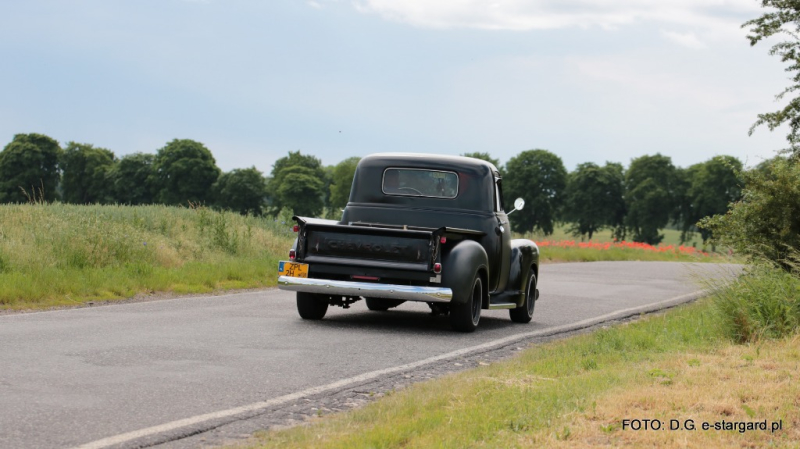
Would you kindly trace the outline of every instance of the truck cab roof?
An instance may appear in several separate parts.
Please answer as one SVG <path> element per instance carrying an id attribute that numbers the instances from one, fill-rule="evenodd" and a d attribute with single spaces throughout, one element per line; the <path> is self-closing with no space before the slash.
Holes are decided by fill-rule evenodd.
<path id="1" fill-rule="evenodd" d="M 359 162 L 354 176 L 349 205 L 366 204 L 377 204 L 392 205 L 400 207 L 457 209 L 488 212 L 494 210 L 494 183 L 499 174 L 497 168 L 489 162 L 469 157 L 405 153 L 379 153 L 367 156 Z M 385 175 L 394 171 L 409 173 L 413 170 L 423 172 L 448 183 L 448 192 L 436 195 L 407 187 L 403 193 L 386 189 Z"/>

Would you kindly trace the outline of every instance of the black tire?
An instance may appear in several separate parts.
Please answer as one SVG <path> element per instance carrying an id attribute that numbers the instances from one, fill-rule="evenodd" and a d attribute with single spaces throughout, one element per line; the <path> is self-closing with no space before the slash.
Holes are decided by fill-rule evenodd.
<path id="1" fill-rule="evenodd" d="M 529 323 L 532 319 L 534 312 L 537 280 L 533 269 L 531 269 L 527 280 L 526 287 L 525 301 L 522 306 L 509 310 L 510 318 L 513 322 L 520 323 Z"/>
<path id="2" fill-rule="evenodd" d="M 364 298 L 368 309 L 372 311 L 387 311 L 388 309 L 396 307 L 400 305 L 406 301 L 401 300 L 397 300 L 377 298 Z"/>
<path id="3" fill-rule="evenodd" d="M 452 304 L 450 312 L 450 322 L 453 329 L 460 332 L 473 332 L 477 327 L 479 323 L 482 305 L 483 290 L 482 281 L 477 272 L 472 283 L 472 289 L 468 292 L 469 298 L 464 302 Z"/>
<path id="4" fill-rule="evenodd" d="M 329 306 L 328 296 L 302 292 L 298 292 L 296 295 L 297 305 L 298 312 L 301 318 L 308 320 L 321 320 L 325 315 Z"/>

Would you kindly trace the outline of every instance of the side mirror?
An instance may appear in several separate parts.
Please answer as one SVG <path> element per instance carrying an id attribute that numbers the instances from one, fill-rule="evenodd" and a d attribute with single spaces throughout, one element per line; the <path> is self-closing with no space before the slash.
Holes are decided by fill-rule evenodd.
<path id="1" fill-rule="evenodd" d="M 522 210 L 523 209 L 525 204 L 525 201 L 522 197 L 518 198 L 514 201 L 514 209 L 506 214 L 509 215 L 514 212 L 518 210 Z"/>

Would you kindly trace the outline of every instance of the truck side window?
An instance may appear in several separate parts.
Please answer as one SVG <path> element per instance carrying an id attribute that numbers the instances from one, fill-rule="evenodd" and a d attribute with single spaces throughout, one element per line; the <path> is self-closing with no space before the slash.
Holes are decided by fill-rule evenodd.
<path id="1" fill-rule="evenodd" d="M 502 193 L 501 179 L 496 179 L 495 186 L 495 198 L 496 212 L 500 212 L 504 211 L 504 205 Z"/>

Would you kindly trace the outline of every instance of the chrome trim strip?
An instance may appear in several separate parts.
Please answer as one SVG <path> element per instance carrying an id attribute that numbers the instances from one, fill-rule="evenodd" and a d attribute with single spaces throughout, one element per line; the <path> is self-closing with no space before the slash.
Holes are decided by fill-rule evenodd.
<path id="1" fill-rule="evenodd" d="M 489 310 L 506 309 L 513 309 L 517 307 L 518 306 L 514 303 L 503 303 L 491 304 L 491 302 L 488 308 Z"/>
<path id="2" fill-rule="evenodd" d="M 282 290 L 333 295 L 372 297 L 413 301 L 444 303 L 449 303 L 453 297 L 451 288 L 400 285 L 345 281 L 284 276 L 278 276 L 278 287 Z"/>

